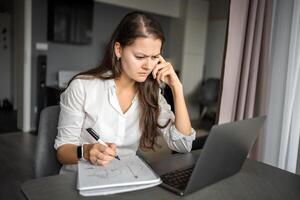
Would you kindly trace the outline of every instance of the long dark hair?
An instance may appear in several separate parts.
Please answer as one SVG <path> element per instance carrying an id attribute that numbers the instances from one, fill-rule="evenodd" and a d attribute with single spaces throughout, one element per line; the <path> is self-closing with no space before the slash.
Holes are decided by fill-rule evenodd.
<path id="1" fill-rule="evenodd" d="M 160 23 L 151 15 L 143 12 L 133 12 L 126 15 L 121 21 L 112 35 L 110 40 L 105 49 L 104 56 L 99 66 L 90 70 L 78 74 L 71 79 L 69 83 L 76 78 L 80 78 L 89 77 L 103 79 L 115 79 L 121 76 L 122 68 L 114 52 L 114 46 L 116 42 L 119 42 L 122 48 L 132 44 L 138 38 L 143 38 L 150 37 L 161 40 L 163 46 L 165 39 Z M 140 147 L 145 150 L 150 149 L 154 149 L 159 132 L 158 128 L 162 128 L 166 127 L 170 120 L 164 125 L 158 124 L 158 118 L 160 113 L 158 101 L 159 93 L 159 83 L 149 75 L 145 82 L 137 83 L 136 84 L 140 109 L 140 117 L 139 122 L 141 133 Z M 82 75 L 89 75 L 87 76 L 80 76 Z"/>

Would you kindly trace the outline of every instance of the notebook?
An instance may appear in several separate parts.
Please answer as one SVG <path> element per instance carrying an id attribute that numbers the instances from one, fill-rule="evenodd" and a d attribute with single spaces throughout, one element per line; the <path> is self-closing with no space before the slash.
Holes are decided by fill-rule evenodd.
<path id="1" fill-rule="evenodd" d="M 189 194 L 215 183 L 235 174 L 235 173 L 239 172 L 259 132 L 263 125 L 266 118 L 263 116 L 219 125 L 215 125 L 211 130 L 199 157 L 195 157 L 191 154 L 181 155 L 180 154 L 151 164 L 154 171 L 159 175 L 160 175 L 163 182 L 161 186 L 177 194 L 182 195 Z"/>
<path id="2" fill-rule="evenodd" d="M 119 160 L 115 159 L 110 162 L 107 166 L 99 166 L 93 165 L 89 162 L 85 161 L 78 161 L 78 169 L 77 188 L 82 196 L 106 195 L 143 189 L 155 186 L 160 184 L 161 180 L 159 176 L 141 159 L 136 155 L 132 155 L 134 156 L 123 157 Z"/>

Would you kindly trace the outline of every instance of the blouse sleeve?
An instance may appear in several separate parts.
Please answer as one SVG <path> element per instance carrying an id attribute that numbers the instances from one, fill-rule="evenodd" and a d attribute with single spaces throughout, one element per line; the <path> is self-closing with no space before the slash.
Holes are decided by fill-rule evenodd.
<path id="1" fill-rule="evenodd" d="M 67 89 L 61 94 L 60 101 L 60 111 L 58 123 L 58 133 L 55 140 L 54 148 L 57 149 L 62 145 L 67 144 L 71 144 L 80 145 L 80 136 L 83 122 L 85 116 L 83 108 L 85 98 L 83 85 L 79 79 L 74 79 L 71 83 Z"/>
<path id="2" fill-rule="evenodd" d="M 191 151 L 192 145 L 192 143 L 195 138 L 196 133 L 194 129 L 192 127 L 192 131 L 191 135 L 187 136 L 183 134 L 178 130 L 176 128 L 174 122 L 175 124 L 175 118 L 174 114 L 171 110 L 170 106 L 160 92 L 159 97 L 160 114 L 159 117 L 158 122 L 160 125 L 164 125 L 168 122 L 169 118 L 171 120 L 169 124 L 164 128 L 159 130 L 161 133 L 164 139 L 168 145 L 170 149 L 174 150 L 178 152 L 187 152 Z"/>

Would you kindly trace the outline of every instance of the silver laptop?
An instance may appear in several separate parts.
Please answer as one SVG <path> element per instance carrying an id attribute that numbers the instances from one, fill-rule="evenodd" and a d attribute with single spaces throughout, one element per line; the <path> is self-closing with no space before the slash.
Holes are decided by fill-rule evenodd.
<path id="1" fill-rule="evenodd" d="M 213 126 L 202 150 L 200 156 L 189 154 L 178 154 L 152 164 L 150 165 L 161 178 L 163 182 L 161 186 L 180 195 L 184 195 L 189 194 L 239 172 L 257 136 L 265 121 L 266 117 L 258 117 L 256 118 L 248 119 L 235 122 L 218 125 Z"/>

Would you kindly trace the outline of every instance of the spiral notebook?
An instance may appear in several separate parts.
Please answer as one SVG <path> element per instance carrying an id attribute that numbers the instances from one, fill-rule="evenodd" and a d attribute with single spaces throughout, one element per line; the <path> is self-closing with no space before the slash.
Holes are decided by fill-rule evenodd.
<path id="1" fill-rule="evenodd" d="M 161 180 L 159 176 L 141 159 L 137 155 L 121 158 L 121 160 L 114 159 L 106 166 L 96 166 L 86 161 L 78 161 L 78 169 L 77 188 L 82 196 L 106 195 L 143 189 L 155 186 L 160 184 Z"/>

